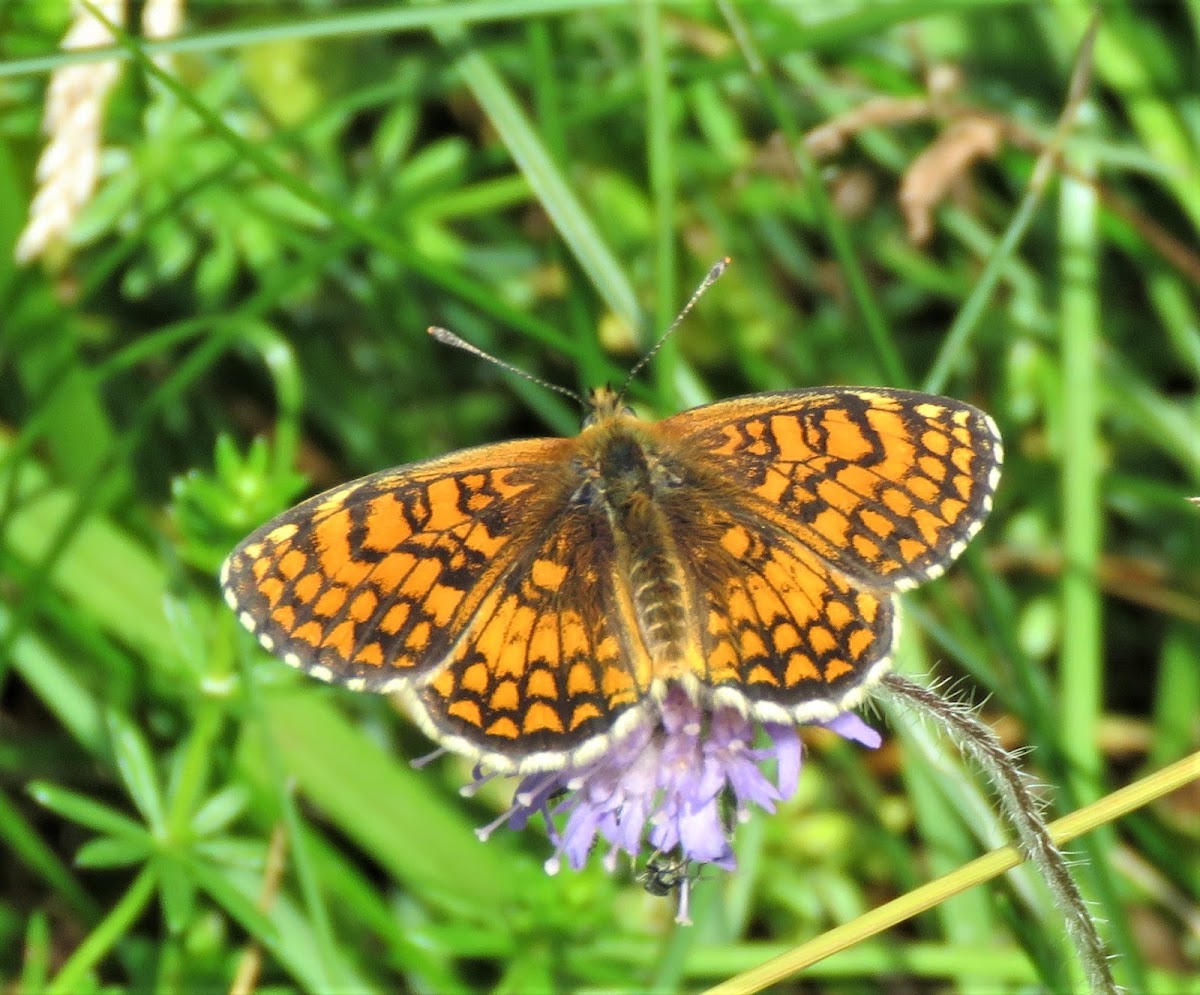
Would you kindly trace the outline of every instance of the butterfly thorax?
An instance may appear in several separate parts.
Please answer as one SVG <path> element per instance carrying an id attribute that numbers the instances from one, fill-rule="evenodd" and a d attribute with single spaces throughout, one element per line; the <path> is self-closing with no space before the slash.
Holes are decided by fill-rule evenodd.
<path id="1" fill-rule="evenodd" d="M 610 411 L 598 417 L 580 438 L 582 482 L 576 498 L 606 517 L 616 549 L 617 578 L 625 578 L 628 596 L 639 634 L 659 679 L 681 674 L 689 642 L 686 587 L 674 536 L 663 510 L 665 493 L 678 483 L 661 456 L 647 425 L 629 411 Z"/>

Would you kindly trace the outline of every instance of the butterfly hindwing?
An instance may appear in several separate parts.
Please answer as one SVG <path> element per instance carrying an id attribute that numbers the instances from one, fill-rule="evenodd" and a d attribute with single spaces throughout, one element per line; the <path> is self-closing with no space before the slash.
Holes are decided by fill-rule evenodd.
<path id="1" fill-rule="evenodd" d="M 609 521 L 599 506 L 569 501 L 544 520 L 539 536 L 512 559 L 502 577 L 489 589 L 445 667 L 423 686 L 404 690 L 412 714 L 444 743 L 458 745 L 464 752 L 488 756 L 494 768 L 559 766 L 567 753 L 577 761 L 603 748 L 605 740 L 635 720 L 652 682 L 651 664 L 636 631 L 625 580 L 617 567 Z"/>
<path id="2" fill-rule="evenodd" d="M 699 651 L 691 669 L 704 693 L 748 709 L 760 719 L 781 722 L 826 721 L 853 705 L 889 664 L 897 630 L 894 596 L 889 590 L 863 587 L 835 569 L 794 536 L 747 507 L 738 485 L 705 479 L 697 488 L 683 478 L 664 501 L 688 584 L 688 599 Z"/>

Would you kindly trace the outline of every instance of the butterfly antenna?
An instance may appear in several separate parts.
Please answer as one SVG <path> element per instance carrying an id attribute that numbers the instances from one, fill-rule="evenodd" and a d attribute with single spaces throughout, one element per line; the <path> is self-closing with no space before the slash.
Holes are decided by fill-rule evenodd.
<path id="1" fill-rule="evenodd" d="M 727 255 L 712 266 L 684 306 L 658 341 L 631 369 L 618 395 L 623 398 L 629 386 L 638 374 L 652 359 L 676 330 L 701 297 L 728 268 L 732 260 Z"/>
<path id="2" fill-rule="evenodd" d="M 461 350 L 487 361 L 507 371 L 542 387 L 558 393 L 573 400 L 586 410 L 588 406 L 580 395 L 566 388 L 553 384 L 534 376 L 515 366 L 499 359 L 473 345 L 447 329 L 436 326 L 432 326 L 427 329 L 428 334 L 438 342 Z"/>

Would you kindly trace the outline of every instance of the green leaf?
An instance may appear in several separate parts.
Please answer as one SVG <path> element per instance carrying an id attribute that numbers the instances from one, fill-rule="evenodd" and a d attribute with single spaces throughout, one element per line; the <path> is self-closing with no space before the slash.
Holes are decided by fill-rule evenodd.
<path id="1" fill-rule="evenodd" d="M 243 785 L 233 784 L 222 789 L 207 799 L 194 814 L 191 821 L 191 827 L 194 834 L 199 837 L 208 836 L 223 830 L 243 813 L 249 799 L 249 793 Z"/>
<path id="2" fill-rule="evenodd" d="M 149 837 L 144 835 L 138 838 L 128 837 L 101 837 L 85 843 L 76 853 L 75 864 L 79 867 L 93 869 L 127 867 L 143 863 L 152 852 Z"/>
<path id="3" fill-rule="evenodd" d="M 165 816 L 159 780 L 148 746 L 135 726 L 119 713 L 110 710 L 106 715 L 115 760 L 121 777 L 134 803 L 145 819 L 152 832 L 158 834 L 165 832 Z"/>
<path id="4" fill-rule="evenodd" d="M 147 834 L 145 827 L 109 806 L 82 795 L 46 782 L 33 782 L 28 786 L 29 793 L 39 804 L 75 822 L 107 835 L 134 840 L 146 838 Z"/>
<path id="5" fill-rule="evenodd" d="M 501 916 L 534 882 L 545 879 L 540 871 L 506 853 L 501 837 L 482 844 L 463 815 L 451 809 L 422 783 L 428 775 L 387 754 L 318 696 L 307 692 L 275 694 L 266 699 L 268 727 L 301 794 L 320 806 L 327 818 L 397 877 L 422 892 L 452 896 L 481 917 Z"/>
<path id="6" fill-rule="evenodd" d="M 194 853 L 203 856 L 212 863 L 261 873 L 265 862 L 266 846 L 261 840 L 226 836 L 197 841 L 194 846 Z"/>
<path id="7" fill-rule="evenodd" d="M 231 883 L 229 876 L 232 872 L 205 865 L 197 865 L 193 870 L 195 882 L 233 918 L 259 940 L 272 945 L 277 937 L 276 927 L 262 910 L 238 887 Z"/>
<path id="8" fill-rule="evenodd" d="M 180 935 L 193 917 L 196 897 L 193 876 L 198 868 L 196 864 L 184 861 L 172 855 L 160 856 L 156 863 L 159 879 L 159 888 L 164 916 L 168 931 L 173 936 Z"/>
<path id="9" fill-rule="evenodd" d="M 641 310 L 627 276 L 590 216 L 580 203 L 573 190 L 510 90 L 488 59 L 478 50 L 468 50 L 456 59 L 456 68 L 470 87 L 529 183 L 534 195 L 553 219 L 558 230 L 609 307 L 633 329 L 641 328 Z M 461 28 L 443 29 L 435 32 L 449 47 L 468 44 L 468 36 Z"/>

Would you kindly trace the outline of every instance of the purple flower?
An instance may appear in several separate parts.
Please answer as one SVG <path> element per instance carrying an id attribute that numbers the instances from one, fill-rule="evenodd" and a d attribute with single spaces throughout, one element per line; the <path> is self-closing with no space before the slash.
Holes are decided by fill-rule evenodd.
<path id="1" fill-rule="evenodd" d="M 546 862 L 547 873 L 558 873 L 564 860 L 574 869 L 582 868 L 599 836 L 610 845 L 603 863 L 615 871 L 621 850 L 637 860 L 645 848 L 652 851 L 639 878 L 649 892 L 660 894 L 679 888 L 678 922 L 687 924 L 692 865 L 711 864 L 726 870 L 735 869 L 731 819 L 744 823 L 755 805 L 769 812 L 796 791 L 803 748 L 795 725 L 760 723 L 769 743 L 755 747 L 756 723 L 728 705 L 706 709 L 692 701 L 681 686 L 671 685 L 660 705 L 657 723 L 642 726 L 620 740 L 596 761 L 523 777 L 515 793 L 512 807 L 493 823 L 476 831 L 482 840 L 503 823 L 521 830 L 535 812 L 543 812 L 556 851 Z M 824 725 L 841 735 L 875 749 L 882 737 L 849 711 Z M 761 765 L 774 760 L 774 779 L 767 777 Z M 491 776 L 477 772 L 476 788 Z"/>

